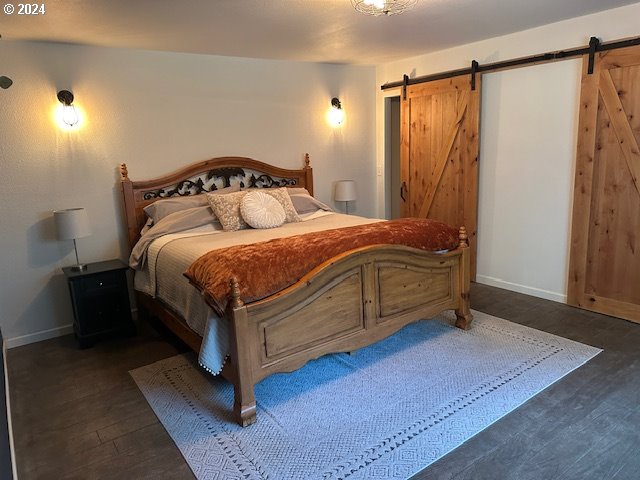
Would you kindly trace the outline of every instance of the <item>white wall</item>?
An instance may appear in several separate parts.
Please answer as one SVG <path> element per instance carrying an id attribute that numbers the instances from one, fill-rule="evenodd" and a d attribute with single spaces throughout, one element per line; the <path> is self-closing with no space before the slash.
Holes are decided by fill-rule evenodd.
<path id="1" fill-rule="evenodd" d="M 566 301 L 568 250 L 579 97 L 581 60 L 568 60 L 563 62 L 483 75 L 482 98 L 479 187 L 478 252 L 477 281 L 558 301 Z M 640 35 L 640 3 L 430 54 L 377 66 L 377 86 L 401 79 L 403 74 L 420 76 L 469 66 L 474 58 L 482 64 L 540 53 L 586 45 L 591 36 L 598 36 L 603 42 Z M 377 92 L 377 163 L 379 176 L 384 170 L 384 97 L 399 95 L 400 89 Z M 378 176 L 378 215 L 384 214 L 384 178 Z"/>
<path id="2" fill-rule="evenodd" d="M 0 272 L 0 324 L 11 347 L 68 331 L 72 318 L 67 288 L 60 267 L 74 263 L 72 243 L 55 241 L 51 210 L 84 205 L 91 215 L 93 235 L 78 241 L 81 260 L 88 261 L 127 257 L 116 165 L 126 161 L 132 180 L 148 178 L 200 160 L 223 155 L 247 156 L 289 168 L 301 168 L 305 151 L 311 155 L 317 197 L 330 204 L 332 183 L 339 178 L 353 178 L 358 181 L 359 200 L 352 207 L 358 215 L 375 215 L 375 68 L 165 53 L 41 43 L 3 41 L 0 45 L 0 75 L 10 76 L 15 83 L 9 90 L 0 90 L 0 231 Z M 85 119 L 78 131 L 63 131 L 51 115 L 57 106 L 56 92 L 61 89 L 72 90 Z M 325 115 L 332 96 L 340 97 L 346 112 L 346 121 L 337 130 L 326 124 Z"/>
<path id="3" fill-rule="evenodd" d="M 479 172 L 478 265 L 477 281 L 559 301 L 566 301 L 569 242 L 578 110 L 581 60 L 570 60 L 563 62 L 536 66 L 483 76 L 482 109 L 481 167 Z M 522 252 L 526 252 L 526 258 L 519 258 Z"/>

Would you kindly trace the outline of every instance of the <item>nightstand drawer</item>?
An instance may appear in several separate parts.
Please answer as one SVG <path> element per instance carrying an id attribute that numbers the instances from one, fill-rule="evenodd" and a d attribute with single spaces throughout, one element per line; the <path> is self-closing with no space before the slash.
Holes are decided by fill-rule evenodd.
<path id="1" fill-rule="evenodd" d="M 126 282 L 126 278 L 121 272 L 115 271 L 113 272 L 106 272 L 77 280 L 79 287 L 84 293 L 86 295 L 101 294 L 107 290 L 115 290 L 121 288 L 123 281 Z"/>
<path id="2" fill-rule="evenodd" d="M 115 292 L 107 295 L 97 295 L 93 298 L 89 297 L 85 297 L 81 302 L 79 310 L 79 315 L 83 320 L 77 327 L 83 335 L 99 333 L 113 329 L 128 323 L 131 321 L 128 298 L 116 290 Z"/>

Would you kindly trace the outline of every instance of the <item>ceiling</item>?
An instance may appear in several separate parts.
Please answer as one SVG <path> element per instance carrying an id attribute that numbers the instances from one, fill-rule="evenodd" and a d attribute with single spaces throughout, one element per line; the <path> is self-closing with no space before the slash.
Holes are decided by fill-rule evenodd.
<path id="1" fill-rule="evenodd" d="M 48 0 L 38 0 L 46 5 L 46 15 L 0 15 L 0 35 L 6 40 L 33 40 L 190 53 L 331 63 L 376 64 L 439 50 L 633 3 L 639 0 L 420 0 L 414 9 L 401 15 L 373 17 L 356 12 L 348 0 Z M 585 32 L 586 39 L 598 32 Z"/>

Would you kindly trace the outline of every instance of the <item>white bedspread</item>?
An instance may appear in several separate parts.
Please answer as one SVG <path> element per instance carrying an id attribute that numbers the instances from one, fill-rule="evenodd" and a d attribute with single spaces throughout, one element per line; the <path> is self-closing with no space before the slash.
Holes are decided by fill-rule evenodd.
<path id="1" fill-rule="evenodd" d="M 135 273 L 135 289 L 160 299 L 186 320 L 188 325 L 204 338 L 198 360 L 202 367 L 214 374 L 220 373 L 229 352 L 227 322 L 217 317 L 206 304 L 198 292 L 182 274 L 200 256 L 212 250 L 237 245 L 253 243 L 318 231 L 377 222 L 381 220 L 321 211 L 303 217 L 303 221 L 298 223 L 289 223 L 274 229 L 250 229 L 233 232 L 219 231 L 208 225 L 184 232 L 162 236 L 151 243 L 147 252 L 147 262 L 143 269 Z"/>

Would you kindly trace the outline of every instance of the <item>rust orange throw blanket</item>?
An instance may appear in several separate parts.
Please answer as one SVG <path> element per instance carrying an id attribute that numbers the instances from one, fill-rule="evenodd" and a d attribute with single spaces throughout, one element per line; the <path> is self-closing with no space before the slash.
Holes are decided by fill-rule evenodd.
<path id="1" fill-rule="evenodd" d="M 450 250 L 458 247 L 458 230 L 440 222 L 426 219 L 406 218 L 383 222 L 311 233 L 290 237 L 275 239 L 269 241 L 214 250 L 197 259 L 184 274 L 203 294 L 207 302 L 220 317 L 228 304 L 229 282 L 232 277 L 238 278 L 242 300 L 247 303 L 264 298 L 293 284 L 318 265 L 342 253 L 362 247 L 379 244 L 398 244 L 429 251 Z"/>

